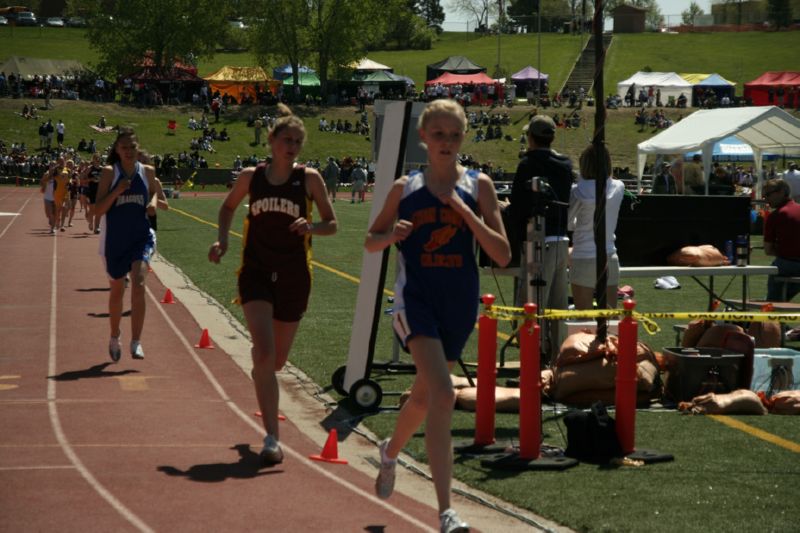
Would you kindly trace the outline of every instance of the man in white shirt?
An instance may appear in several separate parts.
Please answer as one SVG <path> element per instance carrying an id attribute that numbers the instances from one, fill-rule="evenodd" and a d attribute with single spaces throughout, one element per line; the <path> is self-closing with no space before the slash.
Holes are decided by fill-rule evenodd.
<path id="1" fill-rule="evenodd" d="M 784 173 L 783 178 L 789 185 L 790 189 L 790 195 L 794 200 L 796 202 L 800 203 L 800 171 L 796 162 L 793 161 L 788 164 L 788 170 Z"/>

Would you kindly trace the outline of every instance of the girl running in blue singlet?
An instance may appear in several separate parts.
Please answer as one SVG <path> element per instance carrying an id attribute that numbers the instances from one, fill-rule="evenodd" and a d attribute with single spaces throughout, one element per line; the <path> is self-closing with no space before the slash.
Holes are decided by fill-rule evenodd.
<path id="1" fill-rule="evenodd" d="M 479 293 L 478 272 L 474 252 L 475 239 L 497 265 L 505 266 L 510 260 L 510 248 L 501 219 L 496 193 L 491 179 L 483 173 L 468 171 L 457 163 L 457 156 L 466 131 L 467 120 L 462 107 L 453 100 L 439 99 L 429 104 L 418 119 L 419 138 L 427 146 L 428 166 L 424 173 L 413 173 L 396 180 L 381 211 L 370 228 L 365 243 L 367 251 L 378 252 L 396 243 L 399 250 L 399 269 L 395 291 L 394 329 L 410 352 L 416 367 L 416 376 L 409 399 L 402 406 L 392 437 L 380 444 L 381 466 L 375 486 L 378 497 L 387 498 L 393 492 L 396 458 L 409 439 L 425 420 L 425 442 L 439 507 L 441 532 L 468 531 L 468 527 L 449 506 L 453 459 L 450 429 L 455 396 L 449 370 L 458 359 L 477 319 Z"/>
<path id="2" fill-rule="evenodd" d="M 266 433 L 260 456 L 265 464 L 281 463 L 283 456 L 279 443 L 278 408 L 279 390 L 275 373 L 286 363 L 298 326 L 307 306 L 311 283 L 311 235 L 331 235 L 336 232 L 337 222 L 321 176 L 315 169 L 294 165 L 306 136 L 303 122 L 284 105 L 279 103 L 278 110 L 280 114 L 268 136 L 272 154 L 272 163 L 245 168 L 239 174 L 219 213 L 218 239 L 209 250 L 208 259 L 217 264 L 228 249 L 228 236 L 234 213 L 244 197 L 249 195 L 249 207 L 245 225 L 242 262 L 238 275 L 239 297 L 252 339 L 253 381 Z M 312 222 L 312 204 L 316 205 L 320 221 Z"/>
<path id="3" fill-rule="evenodd" d="M 145 282 L 150 258 L 155 246 L 155 238 L 146 215 L 148 205 L 155 205 L 155 169 L 151 166 L 137 162 L 138 140 L 132 129 L 121 128 L 108 157 L 109 166 L 102 168 L 98 188 L 95 215 L 102 218 L 101 253 L 105 259 L 105 265 L 110 281 L 109 308 L 111 336 L 109 344 L 109 354 L 114 362 L 121 358 L 120 329 L 126 276 L 130 273 L 131 285 L 131 336 L 130 351 L 133 359 L 144 359 L 144 352 L 140 341 L 145 317 Z"/>

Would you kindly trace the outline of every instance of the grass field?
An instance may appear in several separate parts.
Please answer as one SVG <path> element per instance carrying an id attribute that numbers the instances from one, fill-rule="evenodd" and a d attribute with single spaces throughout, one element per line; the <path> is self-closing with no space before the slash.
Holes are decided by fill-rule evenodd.
<path id="1" fill-rule="evenodd" d="M 651 531 L 662 532 L 794 531 L 800 515 L 791 495 L 800 475 L 800 427 L 792 417 L 730 417 L 747 425 L 752 433 L 733 429 L 710 417 L 681 415 L 672 410 L 638 411 L 636 423 L 636 447 L 673 453 L 675 462 L 636 468 L 605 468 L 584 464 L 562 473 L 539 472 L 511 473 L 483 468 L 478 459 L 462 457 L 456 459 L 455 475 L 460 479 L 512 503 L 580 531 Z M 329 384 L 334 371 L 346 362 L 369 204 L 335 203 L 340 230 L 335 236 L 314 240 L 315 278 L 309 312 L 302 324 L 290 359 L 336 398 L 340 398 Z M 232 252 L 221 265 L 210 265 L 204 258 L 206 248 L 215 238 L 214 222 L 221 199 L 189 195 L 172 202 L 173 210 L 160 216 L 159 251 L 182 269 L 191 279 L 241 319 L 240 308 L 227 303 L 235 296 L 236 240 L 232 237 Z M 621 281 L 633 285 L 639 311 L 701 311 L 707 304 L 706 294 L 688 279 L 682 280 L 683 287 L 676 291 L 659 291 L 652 288 L 652 280 L 638 278 Z M 390 409 L 374 415 L 354 416 L 352 423 L 363 423 L 380 436 L 390 433 L 397 413 Z M 565 431 L 558 415 L 546 410 L 544 427 L 545 443 L 565 447 Z M 661 333 L 648 337 L 640 327 L 640 339 L 658 350 L 675 344 L 671 321 L 659 321 Z M 383 317 L 376 344 L 375 361 L 391 360 L 392 341 L 387 317 Z M 518 416 L 499 414 L 496 425 L 497 440 L 516 441 L 519 423 Z M 472 440 L 475 415 L 457 411 L 453 425 L 453 438 Z M 409 386 L 411 375 L 371 375 L 385 392 L 399 392 Z M 482 291 L 511 298 L 510 280 L 481 276 Z M 422 461 L 426 458 L 421 432 L 409 444 L 406 451 Z M 788 441 L 790 449 L 755 436 L 756 429 Z M 725 287 L 729 280 L 728 296 L 736 295 L 739 284 L 734 279 L 717 278 L 717 287 Z M 765 279 L 752 277 L 750 289 L 755 296 L 765 293 Z M 464 356 L 468 362 L 477 359 L 474 334 Z M 233 231 L 240 235 L 243 212 L 236 214 Z M 397 405 L 395 395 L 384 397 L 383 407 Z M 764 255 L 754 255 L 754 263 L 767 264 Z M 342 405 L 352 407 L 349 399 L 342 398 Z M 388 290 L 394 276 L 390 268 Z M 508 326 L 501 325 L 501 332 L 510 332 Z M 508 358 L 516 358 L 512 348 Z"/>

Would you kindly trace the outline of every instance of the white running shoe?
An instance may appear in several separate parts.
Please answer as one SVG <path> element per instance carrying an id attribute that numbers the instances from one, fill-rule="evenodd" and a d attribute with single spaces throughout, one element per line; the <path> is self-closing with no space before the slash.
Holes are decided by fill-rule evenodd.
<path id="1" fill-rule="evenodd" d="M 440 533 L 468 533 L 470 529 L 468 524 L 460 519 L 457 514 L 453 509 L 448 509 L 440 515 Z"/>
<path id="2" fill-rule="evenodd" d="M 375 482 L 375 491 L 377 496 L 382 499 L 388 499 L 393 491 L 395 483 L 395 471 L 397 460 L 389 459 L 386 455 L 386 449 L 390 440 L 386 439 L 380 443 L 379 450 L 381 462 L 378 475 Z"/>
<path id="3" fill-rule="evenodd" d="M 283 460 L 283 453 L 279 443 L 272 435 L 266 435 L 264 439 L 264 445 L 259 455 L 260 455 L 262 462 L 266 465 L 273 465 L 281 463 Z"/>
<path id="4" fill-rule="evenodd" d="M 133 359 L 137 359 L 139 360 L 144 359 L 144 352 L 140 342 L 141 341 L 135 340 L 131 341 L 130 348 L 130 352 Z"/>
<path id="5" fill-rule="evenodd" d="M 113 362 L 118 362 L 121 357 L 121 348 L 120 341 L 119 337 L 111 337 L 109 343 L 109 354 Z"/>

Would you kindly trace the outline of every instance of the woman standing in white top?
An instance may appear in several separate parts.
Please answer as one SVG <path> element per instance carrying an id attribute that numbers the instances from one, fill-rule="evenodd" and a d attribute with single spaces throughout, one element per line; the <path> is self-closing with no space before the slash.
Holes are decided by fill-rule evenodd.
<path id="1" fill-rule="evenodd" d="M 599 174 L 597 167 L 595 149 L 593 145 L 589 145 L 580 155 L 580 180 L 572 186 L 569 203 L 568 220 L 568 229 L 573 230 L 573 244 L 571 256 L 570 279 L 574 304 L 576 309 L 591 309 L 596 281 L 596 248 L 594 238 L 594 223 L 596 179 Z M 617 291 L 619 280 L 619 262 L 616 251 L 614 234 L 625 189 L 623 182 L 609 177 L 606 186 L 606 231 L 605 242 L 607 257 L 607 305 L 611 308 L 616 307 Z M 603 145 L 602 150 L 606 169 L 611 169 L 611 160 L 607 148 Z"/>

